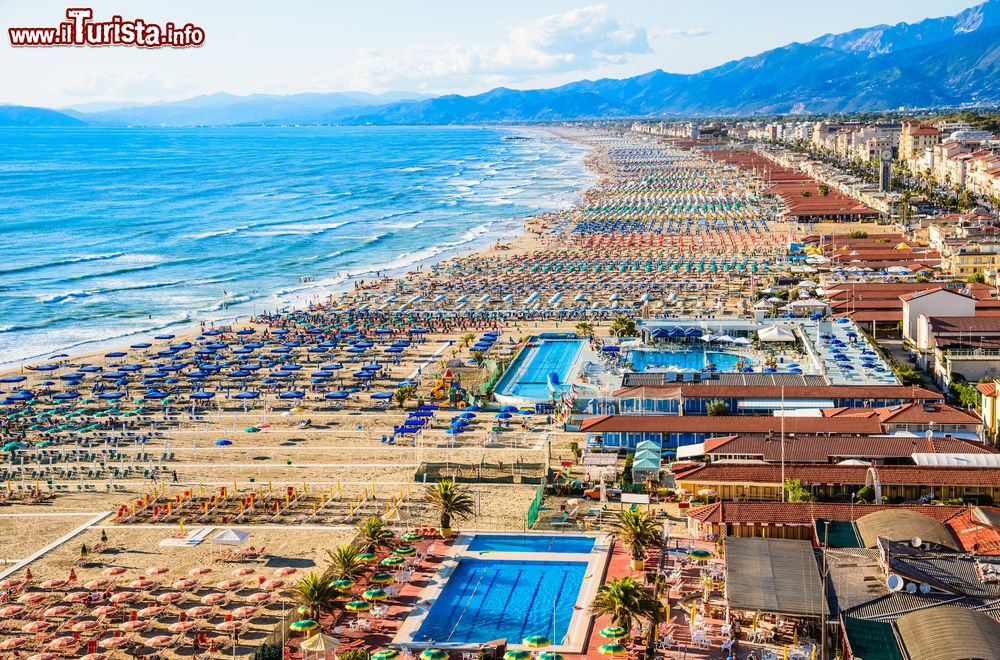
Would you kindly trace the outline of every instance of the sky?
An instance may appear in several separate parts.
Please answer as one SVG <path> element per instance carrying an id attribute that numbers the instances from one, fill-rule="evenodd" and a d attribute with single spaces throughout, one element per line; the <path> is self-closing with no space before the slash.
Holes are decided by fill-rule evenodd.
<path id="1" fill-rule="evenodd" d="M 913 22 L 928 17 L 954 14 L 977 3 L 973 0 L 775 0 L 754 3 L 743 0 L 597 0 L 585 1 L 557 0 L 281 0 L 127 0 L 60 3 L 49 0 L 0 0 L 0 103 L 61 108 L 104 102 L 156 102 L 219 92 L 238 94 L 352 91 L 412 91 L 426 94 L 477 93 L 499 86 L 518 88 L 548 87 L 582 79 L 627 77 L 656 69 L 689 74 L 788 43 L 882 23 Z M 7 27 L 56 26 L 64 18 L 67 6 L 92 7 L 95 20 L 108 20 L 113 14 L 160 23 L 195 24 L 206 31 L 202 47 L 182 49 L 145 49 L 123 46 L 97 47 L 13 48 L 7 36 Z"/>

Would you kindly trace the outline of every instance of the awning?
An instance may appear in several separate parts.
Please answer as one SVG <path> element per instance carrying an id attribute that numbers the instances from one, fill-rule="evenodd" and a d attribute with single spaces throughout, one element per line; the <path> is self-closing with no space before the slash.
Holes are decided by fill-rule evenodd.
<path id="1" fill-rule="evenodd" d="M 1000 454 L 942 453 L 915 453 L 911 456 L 917 466 L 964 467 L 1000 467 Z"/>
<path id="2" fill-rule="evenodd" d="M 786 399 L 783 401 L 780 399 L 758 399 L 754 400 L 745 400 L 737 402 L 737 407 L 741 409 L 759 410 L 802 409 L 814 408 L 817 409 L 831 409 L 835 407 L 833 400 L 799 399 Z"/>
<path id="3" fill-rule="evenodd" d="M 748 538 L 733 536 L 726 538 L 726 595 L 731 609 L 766 612 L 794 616 L 822 617 L 823 592 L 817 561 L 811 542 L 785 539 Z"/>
<path id="4" fill-rule="evenodd" d="M 686 459 L 700 457 L 705 455 L 705 442 L 681 446 L 677 447 L 676 460 L 680 461 Z"/>

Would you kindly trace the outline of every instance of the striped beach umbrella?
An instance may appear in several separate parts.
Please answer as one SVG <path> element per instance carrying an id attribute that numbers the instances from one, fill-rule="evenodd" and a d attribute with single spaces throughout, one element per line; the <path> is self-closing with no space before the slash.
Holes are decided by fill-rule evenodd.
<path id="1" fill-rule="evenodd" d="M 531 648 L 543 648 L 551 645 L 552 641 L 547 637 L 543 635 L 532 635 L 524 638 L 522 641 L 523 644 Z"/>
<path id="2" fill-rule="evenodd" d="M 626 655 L 627 651 L 626 647 L 618 643 L 610 643 L 602 645 L 598 649 L 598 653 L 602 655 L 615 656 L 622 656 Z"/>
<path id="3" fill-rule="evenodd" d="M 523 650 L 509 650 L 503 655 L 503 660 L 529 660 L 533 657 L 530 652 Z"/>
<path id="4" fill-rule="evenodd" d="M 319 627 L 319 625 L 316 621 L 309 619 L 304 619 L 293 622 L 289 627 L 291 630 L 299 632 L 305 632 L 313 630 Z"/>
<path id="5" fill-rule="evenodd" d="M 377 651 L 371 654 L 371 660 L 395 660 L 400 654 L 399 650 L 388 648 Z"/>
<path id="6" fill-rule="evenodd" d="M 389 573 L 376 573 L 371 576 L 369 580 L 371 584 L 388 584 L 394 581 L 395 579 L 393 575 Z"/>
<path id="7" fill-rule="evenodd" d="M 384 600 L 388 598 L 387 592 L 382 589 L 369 589 L 362 594 L 362 598 L 367 601 L 379 601 Z"/>
<path id="8" fill-rule="evenodd" d="M 372 553 L 362 553 L 356 556 L 362 563 L 373 564 L 377 562 L 378 558 L 376 554 Z"/>
<path id="9" fill-rule="evenodd" d="M 397 555 L 391 555 L 383 559 L 380 563 L 381 565 L 390 566 L 397 566 L 405 563 L 404 557 Z"/>
<path id="10" fill-rule="evenodd" d="M 394 549 L 393 551 L 396 555 L 405 556 L 410 556 L 416 554 L 416 549 L 412 546 L 401 546 Z"/>
<path id="11" fill-rule="evenodd" d="M 434 648 L 430 648 L 424 650 L 420 655 L 421 660 L 447 660 L 449 656 L 447 652 L 441 649 Z"/>
<path id="12" fill-rule="evenodd" d="M 538 658 L 540 660 L 565 660 L 565 657 L 561 654 L 553 652 L 546 652 L 539 653 Z"/>
<path id="13" fill-rule="evenodd" d="M 347 579 L 339 579 L 331 582 L 330 586 L 336 590 L 342 592 L 348 592 L 355 586 L 355 582 L 351 580 Z"/>
<path id="14" fill-rule="evenodd" d="M 372 603 L 362 600 L 360 601 L 351 601 L 346 604 L 345 607 L 348 611 L 352 611 L 356 612 L 367 611 L 372 609 Z"/>
<path id="15" fill-rule="evenodd" d="M 599 634 L 606 639 L 616 640 L 628 637 L 629 633 L 626 629 L 620 626 L 609 626 L 599 631 Z"/>

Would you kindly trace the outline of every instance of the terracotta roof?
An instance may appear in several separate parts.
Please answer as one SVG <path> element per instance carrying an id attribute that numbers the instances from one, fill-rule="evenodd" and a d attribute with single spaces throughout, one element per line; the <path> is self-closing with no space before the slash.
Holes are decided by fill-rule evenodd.
<path id="1" fill-rule="evenodd" d="M 980 334 L 987 333 L 1000 334 L 1000 317 L 994 316 L 948 317 L 933 317 L 929 319 L 931 330 L 935 335 L 953 333 L 976 333 Z"/>
<path id="2" fill-rule="evenodd" d="M 996 453 L 981 444 L 953 438 L 928 439 L 923 437 L 878 436 L 860 435 L 839 435 L 803 437 L 799 436 L 789 437 L 786 432 L 784 444 L 777 435 L 743 433 L 705 443 L 705 453 L 714 459 L 730 456 L 753 457 L 769 463 L 781 461 L 783 443 L 785 461 L 789 463 L 826 463 L 842 459 L 875 459 L 908 458 L 914 453 Z"/>
<path id="3" fill-rule="evenodd" d="M 896 406 L 878 408 L 876 411 L 884 423 L 911 423 L 970 424 L 978 425 L 982 424 L 982 420 L 948 404 L 940 403 L 927 404 L 915 402 Z"/>
<path id="4" fill-rule="evenodd" d="M 977 383 L 976 388 L 983 394 L 989 397 L 994 397 L 997 393 L 997 386 L 995 382 L 990 382 L 988 383 Z"/>
<path id="5" fill-rule="evenodd" d="M 967 512 L 965 506 L 924 505 L 886 505 L 835 503 L 743 502 L 721 501 L 689 509 L 686 516 L 704 523 L 722 524 L 795 525 L 812 526 L 817 519 L 836 521 L 852 521 L 873 512 L 887 510 L 912 510 L 943 522 Z"/>
<path id="6" fill-rule="evenodd" d="M 934 293 L 941 291 L 969 298 L 973 298 L 975 297 L 960 290 L 938 286 L 933 288 L 901 295 L 899 296 L 902 301 L 910 301 Z"/>
<path id="7" fill-rule="evenodd" d="M 851 311 L 834 315 L 838 318 L 847 317 L 859 322 L 897 322 L 902 320 L 902 309 L 894 311 L 870 310 Z"/>
<path id="8" fill-rule="evenodd" d="M 883 465 L 877 468 L 882 485 L 940 486 L 947 485 L 977 487 L 1000 487 L 1000 468 L 934 467 Z M 741 485 L 760 484 L 781 484 L 781 466 L 776 464 L 710 463 L 688 472 L 677 480 L 691 481 L 699 484 L 728 483 Z M 805 484 L 860 485 L 866 482 L 868 466 L 813 464 L 785 464 L 785 479 L 801 479 Z"/>
<path id="9" fill-rule="evenodd" d="M 780 432 L 782 424 L 779 416 L 742 416 L 738 415 L 716 416 L 656 416 L 608 415 L 585 419 L 581 425 L 581 431 L 592 433 L 598 432 L 707 433 L 722 435 L 737 433 L 757 433 Z M 785 417 L 784 422 L 785 433 L 814 434 L 876 434 L 882 431 L 881 421 L 876 417 L 860 418 Z"/>
<path id="10" fill-rule="evenodd" d="M 655 386 L 651 385 L 617 390 L 613 395 L 620 398 L 641 397 L 674 398 L 720 398 L 765 399 L 781 398 L 782 392 L 787 399 L 830 399 L 845 398 L 879 400 L 891 399 L 908 400 L 943 400 L 943 395 L 921 387 L 898 385 L 836 385 L 814 386 L 809 385 L 775 386 L 757 386 L 753 387 L 721 385 L 709 383 Z"/>

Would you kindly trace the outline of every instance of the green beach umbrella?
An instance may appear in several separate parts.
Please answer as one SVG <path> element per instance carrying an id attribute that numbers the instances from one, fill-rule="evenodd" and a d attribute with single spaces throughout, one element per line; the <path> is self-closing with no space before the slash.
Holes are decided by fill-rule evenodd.
<path id="1" fill-rule="evenodd" d="M 397 555 L 392 555 L 387 557 L 380 562 L 382 565 L 389 566 L 397 566 L 401 564 L 405 563 L 405 559 L 401 556 Z"/>
<path id="2" fill-rule="evenodd" d="M 331 582 L 330 586 L 338 591 L 344 592 L 349 591 L 355 586 L 355 582 L 351 580 L 347 579 L 339 579 Z"/>
<path id="3" fill-rule="evenodd" d="M 400 653 L 397 649 L 386 648 L 371 654 L 371 660 L 393 660 L 398 657 L 399 657 Z"/>
<path id="4" fill-rule="evenodd" d="M 372 564 L 377 562 L 378 558 L 376 554 L 372 553 L 362 553 L 357 556 L 358 560 L 364 563 Z"/>
<path id="5" fill-rule="evenodd" d="M 695 548 L 696 549 L 689 550 L 687 554 L 688 557 L 696 561 L 706 561 L 712 558 L 713 554 L 707 550 Z"/>
<path id="6" fill-rule="evenodd" d="M 620 626 L 609 626 L 599 631 L 599 634 L 606 639 L 616 640 L 628 637 L 629 633 L 626 629 Z"/>
<path id="7" fill-rule="evenodd" d="M 379 589 L 370 589 L 366 591 L 362 594 L 362 598 L 367 601 L 379 601 L 384 600 L 388 597 L 388 593 L 382 589 L 378 588 Z"/>
<path id="8" fill-rule="evenodd" d="M 393 582 L 395 579 L 393 575 L 389 573 L 375 573 L 369 578 L 370 583 L 375 584 L 387 584 Z"/>
<path id="9" fill-rule="evenodd" d="M 553 652 L 543 652 L 538 655 L 539 660 L 565 660 L 565 657 L 561 654 Z"/>
<path id="10" fill-rule="evenodd" d="M 409 533 L 405 534 L 401 537 L 403 541 L 409 542 L 413 542 L 421 540 L 424 538 L 422 534 L 414 532 Z"/>
<path id="11" fill-rule="evenodd" d="M 420 655 L 421 660 L 447 660 L 449 656 L 447 652 L 443 650 L 435 648 L 430 648 L 423 651 Z"/>
<path id="12" fill-rule="evenodd" d="M 509 650 L 503 655 L 503 660 L 529 660 L 532 656 L 530 652 L 523 650 Z"/>
<path id="13" fill-rule="evenodd" d="M 627 651 L 626 647 L 617 643 L 610 643 L 602 645 L 598 649 L 598 653 L 602 655 L 617 656 L 621 656 L 626 655 Z"/>
<path id="14" fill-rule="evenodd" d="M 408 556 L 416 554 L 416 549 L 412 546 L 401 546 L 394 549 L 393 552 L 398 555 L 403 556 Z"/>
<path id="15" fill-rule="evenodd" d="M 291 630 L 299 632 L 307 632 L 315 629 L 319 627 L 319 625 L 316 621 L 309 619 L 304 619 L 293 622 L 289 627 Z"/>
<path id="16" fill-rule="evenodd" d="M 351 601 L 347 603 L 345 607 L 349 611 L 359 612 L 363 611 L 367 611 L 372 609 L 372 604 L 369 602 L 361 600 L 363 601 Z"/>
<path id="17" fill-rule="evenodd" d="M 551 645 L 552 641 L 547 637 L 543 635 L 532 635 L 524 638 L 522 641 L 523 644 L 531 648 L 543 648 Z"/>

